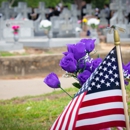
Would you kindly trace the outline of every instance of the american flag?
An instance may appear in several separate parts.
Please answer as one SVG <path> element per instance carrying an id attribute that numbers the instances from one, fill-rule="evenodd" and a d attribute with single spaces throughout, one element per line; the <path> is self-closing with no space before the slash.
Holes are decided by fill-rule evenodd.
<path id="1" fill-rule="evenodd" d="M 116 47 L 114 47 L 104 60 L 91 76 L 85 83 L 80 90 L 75 96 L 75 98 L 71 101 L 70 102 L 63 112 L 57 119 L 54 123 L 51 128 L 51 130 L 98 130 L 106 128 L 119 126 L 122 127 L 126 127 L 125 122 L 124 110 L 122 98 L 122 93 L 120 83 L 118 65 L 117 58 Z"/>

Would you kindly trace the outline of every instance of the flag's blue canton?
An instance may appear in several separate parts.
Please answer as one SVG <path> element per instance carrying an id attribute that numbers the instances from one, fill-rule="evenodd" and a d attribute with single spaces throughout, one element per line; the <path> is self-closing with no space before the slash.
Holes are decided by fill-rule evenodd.
<path id="1" fill-rule="evenodd" d="M 90 78 L 87 80 L 79 91 L 75 96 L 76 96 L 84 92 L 85 91 L 87 91 L 87 94 L 94 93 L 94 92 L 103 91 L 111 89 L 121 89 L 120 87 L 119 72 L 117 59 L 116 48 L 115 46 L 100 65 L 94 72 L 95 73 L 91 74 Z"/>

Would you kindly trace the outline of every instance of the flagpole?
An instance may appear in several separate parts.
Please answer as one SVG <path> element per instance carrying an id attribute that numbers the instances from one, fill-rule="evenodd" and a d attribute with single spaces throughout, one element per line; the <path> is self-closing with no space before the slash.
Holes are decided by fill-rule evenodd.
<path id="1" fill-rule="evenodd" d="M 124 82 L 123 70 L 122 63 L 121 54 L 120 43 L 120 39 L 118 31 L 114 28 L 113 27 L 114 33 L 114 43 L 116 47 L 117 55 L 118 63 L 119 71 L 120 81 L 122 92 L 122 96 L 124 108 L 125 119 L 126 125 L 126 129 L 129 130 L 130 130 L 129 124 L 129 120 L 128 111 L 126 100 L 126 92 Z"/>

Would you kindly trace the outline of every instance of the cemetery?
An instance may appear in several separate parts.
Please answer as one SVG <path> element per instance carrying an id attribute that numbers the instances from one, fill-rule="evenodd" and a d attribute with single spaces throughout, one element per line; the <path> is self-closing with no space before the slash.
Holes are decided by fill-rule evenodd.
<path id="1" fill-rule="evenodd" d="M 12 61 L 11 57 L 5 59 L 2 57 L 0 58 L 1 66 L 0 70 L 2 71 L 1 75 L 15 74 L 21 75 L 30 74 L 41 71 L 44 72 L 44 67 L 43 63 L 40 62 L 43 60 L 38 60 L 39 55 L 33 56 L 27 52 L 27 48 L 34 49 L 34 53 L 38 53 L 35 50 L 40 50 L 40 59 L 52 56 L 45 56 L 51 51 L 55 56 L 55 52 L 62 52 L 56 50 L 66 50 L 66 44 L 72 44 L 78 42 L 82 38 L 91 38 L 96 39 L 96 44 L 97 48 L 104 49 L 105 53 L 107 53 L 106 49 L 113 45 L 113 34 L 108 32 L 107 28 L 108 24 L 106 19 L 105 12 L 103 9 L 100 12 L 100 21 L 97 26 L 99 27 L 92 30 L 91 26 L 86 24 L 81 22 L 83 21 L 77 22 L 79 21 L 78 17 L 80 14 L 80 10 L 77 9 L 77 5 L 71 3 L 70 9 L 64 7 L 59 16 L 54 16 L 50 18 L 50 23 L 49 28 L 45 29 L 43 26 L 46 18 L 46 14 L 49 9 L 45 7 L 45 2 L 39 2 L 39 7 L 33 10 L 40 15 L 35 21 L 28 19 L 28 13 L 31 13 L 31 9 L 26 2 L 18 2 L 18 6 L 10 8 L 9 2 L 2 2 L 0 9 L 0 12 L 2 15 L 0 19 L 0 52 L 10 52 L 21 57 L 21 61 L 20 58 L 15 57 Z M 121 0 L 117 0 L 110 2 L 110 8 L 112 12 L 114 12 L 112 17 L 110 20 L 110 26 L 115 25 L 124 29 L 126 32 L 119 32 L 120 34 L 122 45 L 125 48 L 129 47 L 130 39 L 130 35 L 128 19 L 125 17 L 127 13 L 128 15 L 130 5 L 128 3 Z M 83 10 L 86 15 L 86 19 L 94 18 L 94 10 L 91 4 L 87 4 L 86 8 Z M 37 60 L 37 64 L 41 64 L 41 67 L 37 67 L 37 65 L 32 65 L 32 63 L 29 59 L 33 61 Z M 14 26 L 18 26 L 18 33 L 11 29 Z M 91 34 L 87 36 L 87 31 L 90 31 Z M 22 64 L 17 61 L 22 62 L 23 68 L 18 65 Z M 56 65 L 56 62 L 60 59 L 58 58 L 54 61 Z M 10 62 L 15 60 L 15 58 L 17 62 L 12 63 Z M 31 70 L 25 67 L 34 68 Z M 40 25 L 42 20 L 43 20 L 43 25 Z M 8 63 L 6 67 L 5 65 L 6 61 Z M 13 68 L 8 67 L 13 65 Z M 128 52 L 122 52 L 125 53 L 130 53 Z M 122 8 L 122 3 L 124 5 Z M 45 64 L 52 65 L 47 63 Z M 5 68 L 6 70 L 2 69 Z M 27 59 L 27 64 L 26 62 Z"/>
<path id="2" fill-rule="evenodd" d="M 49 129 L 54 130 L 62 127 L 64 129 L 65 125 L 62 124 L 65 120 L 59 119 L 63 116 L 67 121 L 68 117 L 64 117 L 69 113 L 61 116 L 58 120 L 61 123 L 60 126 L 57 125 L 57 118 L 64 110 L 69 109 L 67 105 L 72 97 L 72 104 L 79 101 L 75 97 L 83 92 L 84 90 L 91 91 L 91 87 L 87 85 L 91 85 L 91 81 L 98 82 L 95 88 L 99 91 L 101 87 L 98 80 L 101 75 L 104 79 L 100 81 L 104 83 L 107 88 L 104 93 L 114 84 L 117 86 L 112 89 L 114 89 L 119 86 L 122 91 L 122 83 L 126 88 L 125 99 L 123 93 L 121 104 L 125 100 L 127 105 L 128 103 L 128 112 L 124 111 L 125 119 L 126 124 L 120 123 L 119 126 L 123 127 L 119 129 L 117 125 L 111 126 L 110 130 L 128 130 L 129 126 L 129 122 L 125 114 L 130 112 L 130 91 L 129 87 L 130 77 L 130 0 L 105 0 L 107 1 L 101 9 L 100 6 L 96 0 L 82 0 L 81 5 L 77 4 L 79 0 L 68 0 L 69 5 L 65 5 L 64 0 L 55 6 L 55 8 L 47 5 L 49 4 L 45 0 L 38 1 L 38 6 L 32 7 L 25 1 L 15 1 L 16 3 L 12 6 L 9 0 L 5 1 L 3 0 L 0 5 L 0 112 L 0 129 L 4 129 L 17 130 L 18 128 L 22 130 L 26 129 L 29 130 Z M 117 47 L 116 52 L 121 46 L 121 56 L 118 51 L 113 59 L 112 55 L 115 46 Z M 122 61 L 121 67 L 117 65 L 115 70 L 110 68 L 120 63 L 118 57 L 120 57 Z M 70 116 L 73 114 L 76 107 L 69 111 Z M 109 70 L 106 74 L 102 67 Z M 107 67 L 104 67 L 105 62 L 108 62 Z M 111 81 L 111 85 L 106 81 L 107 79 Z M 56 91 L 57 88 L 63 90 L 61 91 Z M 46 88 L 47 84 L 51 88 Z M 125 105 L 123 104 L 123 109 L 125 109 Z M 64 83 L 60 83 L 59 79 L 63 82 Z M 98 69 L 100 73 L 96 73 Z M 107 130 L 106 126 L 103 130 Z M 122 66 L 122 71 L 119 70 Z M 119 76 L 116 77 L 116 72 Z M 122 73 L 122 78 L 119 74 Z"/>

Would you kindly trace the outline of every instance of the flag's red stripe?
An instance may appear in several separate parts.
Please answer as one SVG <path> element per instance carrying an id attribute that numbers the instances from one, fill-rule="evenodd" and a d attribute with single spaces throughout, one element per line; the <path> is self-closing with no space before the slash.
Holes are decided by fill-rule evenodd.
<path id="1" fill-rule="evenodd" d="M 124 116 L 124 109 L 118 108 L 114 108 L 116 109 L 101 110 L 102 111 L 91 112 L 78 115 L 78 119 L 76 120 L 81 120 L 86 119 L 99 117 L 104 116 L 118 114 L 123 114 Z"/>
<path id="2" fill-rule="evenodd" d="M 65 111 L 63 118 L 62 116 L 62 120 L 59 128 L 60 130 L 62 126 L 67 113 L 73 101 L 74 100 L 72 100 L 67 109 L 66 112 Z"/>
<path id="3" fill-rule="evenodd" d="M 102 98 L 93 99 L 93 100 L 84 101 L 81 106 L 81 109 L 83 107 L 97 105 L 111 102 L 122 102 L 122 97 L 120 96 L 113 96 L 107 97 L 107 94 L 106 97 Z M 94 96 L 94 95 L 93 94 L 93 96 Z"/>
<path id="4" fill-rule="evenodd" d="M 117 126 L 120 127 L 126 127 L 125 122 L 123 121 L 110 121 L 112 122 L 101 123 L 94 125 L 88 125 L 74 128 L 76 129 L 74 130 L 98 130 L 106 128 L 117 127 Z"/>
<path id="5" fill-rule="evenodd" d="M 73 125 L 73 130 L 75 130 L 76 122 L 78 117 L 78 113 L 81 106 L 82 102 L 84 98 L 87 93 L 88 92 L 84 92 L 84 94 L 81 100 L 77 110 L 76 113 L 75 119 Z"/>
<path id="6" fill-rule="evenodd" d="M 54 130 L 55 130 L 59 120 L 62 114 L 58 117 L 58 120 L 57 120 L 53 129 Z"/>
<path id="7" fill-rule="evenodd" d="M 69 130 L 68 129 L 70 123 L 70 120 L 72 116 L 72 113 L 74 109 L 76 104 L 79 99 L 80 96 L 78 96 L 74 104 L 69 116 L 65 130 Z M 71 123 L 73 123 L 72 121 Z"/>

